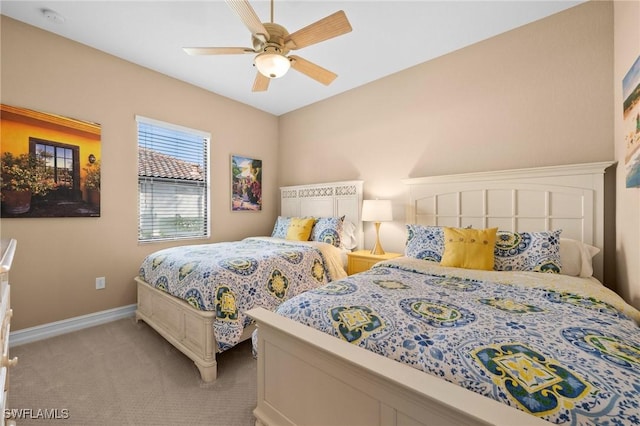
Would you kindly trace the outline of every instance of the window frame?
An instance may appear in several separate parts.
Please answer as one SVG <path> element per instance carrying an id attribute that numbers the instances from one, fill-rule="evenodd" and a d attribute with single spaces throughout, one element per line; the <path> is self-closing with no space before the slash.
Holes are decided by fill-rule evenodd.
<path id="1" fill-rule="evenodd" d="M 58 149 L 70 150 L 72 154 L 71 163 L 72 163 L 70 173 L 72 184 L 69 188 L 74 191 L 80 191 L 80 147 L 76 145 L 45 139 L 34 137 L 29 137 L 29 153 L 38 156 L 42 154 L 37 149 L 37 145 L 42 145 L 52 147 L 56 153 Z M 58 167 L 57 163 L 58 159 L 55 155 L 52 158 L 54 165 L 52 170 L 54 181 L 59 184 L 58 171 L 66 169 L 63 167 Z"/>
<path id="2" fill-rule="evenodd" d="M 179 132 L 202 138 L 203 159 L 203 164 L 205 180 L 204 184 L 196 182 L 189 183 L 188 181 L 181 182 L 180 178 L 170 177 L 149 177 L 141 176 L 138 171 L 137 188 L 137 198 L 138 234 L 137 239 L 139 244 L 188 240 L 207 239 L 211 237 L 211 183 L 210 179 L 211 175 L 210 167 L 211 163 L 210 159 L 211 133 L 187 127 L 138 115 L 135 115 L 136 122 L 137 162 L 138 169 L 140 165 L 140 148 L 145 146 L 141 145 L 140 132 L 140 124 L 144 124 L 154 126 L 166 130 Z M 154 181 L 159 184 L 172 185 L 176 187 L 183 185 L 190 188 L 204 187 L 202 194 L 206 199 L 203 206 L 204 211 L 201 218 L 204 222 L 202 231 L 197 235 L 174 235 L 158 237 L 150 237 L 143 238 L 142 234 L 142 216 L 141 206 L 143 185 L 153 185 Z"/>

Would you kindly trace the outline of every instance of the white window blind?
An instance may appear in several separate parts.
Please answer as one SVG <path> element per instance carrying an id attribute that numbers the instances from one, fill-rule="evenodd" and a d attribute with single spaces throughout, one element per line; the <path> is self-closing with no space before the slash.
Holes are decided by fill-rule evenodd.
<path id="1" fill-rule="evenodd" d="M 139 215 L 138 238 L 139 242 L 209 237 L 209 180 L 208 157 L 210 134 L 202 131 L 190 129 L 136 115 L 138 130 L 138 172 L 139 194 Z"/>

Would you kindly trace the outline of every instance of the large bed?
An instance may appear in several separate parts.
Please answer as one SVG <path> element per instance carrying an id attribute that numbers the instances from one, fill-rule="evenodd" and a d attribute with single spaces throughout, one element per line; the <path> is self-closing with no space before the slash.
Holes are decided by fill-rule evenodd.
<path id="1" fill-rule="evenodd" d="M 612 163 L 597 163 L 405 180 L 408 187 L 408 235 L 405 256 L 377 264 L 371 270 L 334 282 L 291 299 L 272 312 L 256 309 L 248 312 L 257 321 L 256 348 L 258 359 L 258 402 L 254 413 L 259 425 L 372 425 L 544 424 L 548 422 L 575 424 L 634 424 L 640 422 L 640 313 L 602 284 L 605 233 L 604 172 Z M 443 266 L 445 256 L 435 259 L 437 230 L 443 228 L 501 229 L 495 247 L 503 247 L 507 253 L 494 252 L 497 271 Z M 539 247 L 517 261 L 509 250 L 513 235 L 521 238 L 514 247 Z M 553 257 L 527 264 L 544 250 L 552 252 Z M 414 244 L 420 232 L 426 232 L 425 244 Z"/>
<path id="2" fill-rule="evenodd" d="M 281 215 L 277 219 L 271 236 L 251 237 L 238 241 L 178 246 L 153 252 L 145 258 L 136 277 L 138 299 L 136 318 L 147 323 L 177 348 L 194 361 L 204 382 L 216 380 L 217 369 L 216 354 L 231 348 L 251 335 L 256 326 L 244 312 L 257 306 L 272 310 L 285 300 L 298 294 L 345 276 L 346 247 L 362 247 L 362 227 L 360 219 L 363 186 L 360 180 L 284 187 L 281 188 Z M 300 218 L 301 224 L 314 217 L 312 230 L 308 240 L 291 240 L 286 233 L 292 223 L 292 218 Z M 350 232 L 343 232 L 347 224 L 351 224 Z M 350 242 L 343 241 L 348 235 Z"/>

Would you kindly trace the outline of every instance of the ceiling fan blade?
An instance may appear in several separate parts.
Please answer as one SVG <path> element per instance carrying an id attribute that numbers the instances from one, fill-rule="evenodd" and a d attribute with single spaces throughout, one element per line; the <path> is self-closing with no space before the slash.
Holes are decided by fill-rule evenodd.
<path id="1" fill-rule="evenodd" d="M 291 34 L 285 38 L 285 46 L 291 50 L 295 50 L 321 42 L 344 34 L 353 30 L 344 12 L 341 10 L 305 27 Z"/>
<path id="2" fill-rule="evenodd" d="M 290 55 L 289 58 L 291 61 L 291 67 L 313 79 L 325 85 L 331 84 L 338 75 L 317 65 L 295 55 Z"/>
<path id="3" fill-rule="evenodd" d="M 227 5 L 237 14 L 247 28 L 249 29 L 253 36 L 259 39 L 264 43 L 268 41 L 270 37 L 268 32 L 262 23 L 252 7 L 247 0 L 226 0 Z"/>
<path id="4" fill-rule="evenodd" d="M 214 55 L 235 54 L 256 53 L 253 49 L 249 48 L 241 47 L 184 47 L 183 49 L 187 54 L 192 55 Z"/>
<path id="5" fill-rule="evenodd" d="M 270 81 L 270 79 L 259 72 L 257 72 L 256 78 L 255 78 L 252 90 L 253 92 L 257 92 L 266 91 L 268 88 Z"/>

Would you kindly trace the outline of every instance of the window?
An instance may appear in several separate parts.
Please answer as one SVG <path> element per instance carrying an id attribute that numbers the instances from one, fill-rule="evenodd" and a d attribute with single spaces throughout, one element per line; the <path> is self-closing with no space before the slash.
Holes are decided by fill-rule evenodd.
<path id="1" fill-rule="evenodd" d="M 209 237 L 209 184 L 208 153 L 210 134 L 208 133 L 137 116 L 138 132 L 138 169 L 139 215 L 138 238 L 139 242 Z"/>
<path id="2" fill-rule="evenodd" d="M 30 153 L 34 154 L 41 162 L 44 166 L 46 174 L 52 177 L 56 185 L 56 193 L 59 198 L 69 200 L 80 197 L 79 172 L 80 172 L 79 161 L 79 147 L 62 143 L 29 137 Z"/>

